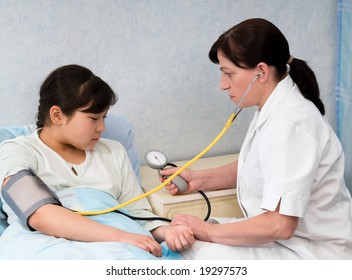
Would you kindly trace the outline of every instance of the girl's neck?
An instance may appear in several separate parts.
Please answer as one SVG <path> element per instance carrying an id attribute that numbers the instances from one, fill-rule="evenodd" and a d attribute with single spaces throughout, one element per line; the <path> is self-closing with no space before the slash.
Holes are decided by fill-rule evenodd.
<path id="1" fill-rule="evenodd" d="M 60 141 L 61 138 L 60 138 L 58 133 L 56 133 L 51 129 L 48 127 L 46 127 L 38 131 L 38 135 L 41 141 L 47 146 L 59 155 L 66 161 L 73 164 L 80 164 L 84 162 L 86 158 L 86 152 L 75 147 L 71 145 Z"/>

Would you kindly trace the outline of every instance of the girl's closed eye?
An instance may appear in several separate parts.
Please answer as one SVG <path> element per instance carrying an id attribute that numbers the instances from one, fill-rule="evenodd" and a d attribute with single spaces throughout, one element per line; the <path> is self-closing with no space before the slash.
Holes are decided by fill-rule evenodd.
<path id="1" fill-rule="evenodd" d="M 92 114 L 87 116 L 92 120 L 95 121 L 100 120 L 98 119 L 102 117 L 101 116 L 96 114 Z"/>
<path id="2" fill-rule="evenodd" d="M 97 115 L 90 115 L 89 118 L 95 121 L 98 121 L 101 117 L 104 121 L 107 117 L 107 115 L 105 114 L 103 115 L 99 114 Z"/>

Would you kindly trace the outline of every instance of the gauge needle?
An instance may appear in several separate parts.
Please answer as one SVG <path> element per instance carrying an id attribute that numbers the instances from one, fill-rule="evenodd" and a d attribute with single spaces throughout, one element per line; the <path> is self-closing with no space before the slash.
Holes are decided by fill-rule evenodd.
<path id="1" fill-rule="evenodd" d="M 160 163 L 161 163 L 159 159 L 156 155 L 154 155 L 155 159 Z"/>

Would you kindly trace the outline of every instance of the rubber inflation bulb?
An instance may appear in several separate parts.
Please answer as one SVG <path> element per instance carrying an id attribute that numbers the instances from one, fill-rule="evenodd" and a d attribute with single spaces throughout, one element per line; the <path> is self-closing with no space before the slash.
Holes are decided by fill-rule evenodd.
<path id="1" fill-rule="evenodd" d="M 185 192 L 187 190 L 188 186 L 187 180 L 186 182 L 182 177 L 178 176 L 176 176 L 176 177 L 172 179 L 172 183 L 176 185 L 176 186 L 180 192 Z"/>

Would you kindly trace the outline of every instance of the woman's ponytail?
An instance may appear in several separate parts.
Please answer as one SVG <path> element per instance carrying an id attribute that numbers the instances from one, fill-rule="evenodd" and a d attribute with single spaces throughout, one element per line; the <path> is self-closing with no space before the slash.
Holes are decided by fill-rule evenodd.
<path id="1" fill-rule="evenodd" d="M 314 73 L 311 69 L 306 63 L 305 61 L 295 58 L 291 56 L 288 62 L 290 69 L 290 75 L 293 81 L 296 83 L 302 94 L 305 98 L 313 102 L 323 116 L 325 114 L 325 110 L 324 105 L 320 98 L 320 92 L 316 77 Z"/>

